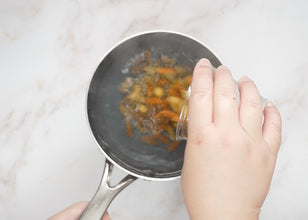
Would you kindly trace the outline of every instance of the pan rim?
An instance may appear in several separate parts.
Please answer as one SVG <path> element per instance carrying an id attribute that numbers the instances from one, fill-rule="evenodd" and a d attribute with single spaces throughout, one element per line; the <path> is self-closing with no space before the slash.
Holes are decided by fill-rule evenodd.
<path id="1" fill-rule="evenodd" d="M 217 55 L 213 53 L 211 49 L 209 49 L 209 47 L 199 40 L 187 34 L 182 33 L 180 32 L 169 30 L 158 29 L 156 30 L 152 30 L 140 32 L 131 35 L 127 37 L 126 37 L 118 42 L 108 50 L 104 54 L 97 65 L 96 65 L 91 77 L 87 85 L 88 85 L 86 92 L 86 97 L 85 101 L 86 101 L 85 107 L 86 109 L 85 113 L 86 113 L 87 126 L 90 131 L 90 133 L 96 144 L 100 152 L 105 156 L 105 160 L 109 161 L 118 168 L 123 171 L 133 176 L 144 180 L 155 181 L 168 181 L 175 180 L 181 178 L 181 171 L 178 176 L 166 177 L 151 177 L 138 174 L 131 171 L 125 168 L 120 165 L 115 161 L 103 150 L 101 146 L 98 142 L 92 130 L 90 123 L 88 112 L 88 97 L 91 84 L 92 81 L 96 71 L 98 67 L 107 56 L 116 48 L 123 43 L 133 38 L 143 35 L 147 34 L 162 33 L 168 33 L 177 35 L 185 37 L 197 42 L 198 43 L 208 49 L 215 57 L 221 64 L 220 60 Z"/>

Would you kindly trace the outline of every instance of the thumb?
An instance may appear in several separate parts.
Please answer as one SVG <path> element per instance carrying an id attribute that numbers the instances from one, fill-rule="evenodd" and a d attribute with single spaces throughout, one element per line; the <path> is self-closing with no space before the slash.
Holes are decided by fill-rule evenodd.
<path id="1" fill-rule="evenodd" d="M 47 219 L 49 220 L 77 220 L 80 216 L 84 210 L 87 206 L 89 202 L 85 202 L 79 202 L 74 204 L 58 213 Z M 103 217 L 102 220 L 110 220 L 110 218 L 107 212 L 106 213 Z"/>

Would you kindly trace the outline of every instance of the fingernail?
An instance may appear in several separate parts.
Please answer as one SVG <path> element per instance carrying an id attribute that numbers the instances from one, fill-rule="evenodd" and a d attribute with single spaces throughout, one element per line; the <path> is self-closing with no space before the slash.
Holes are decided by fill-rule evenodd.
<path id="1" fill-rule="evenodd" d="M 266 104 L 266 106 L 271 107 L 275 105 L 270 101 L 269 100 Z"/>
<path id="2" fill-rule="evenodd" d="M 242 76 L 239 81 L 240 82 L 244 82 L 251 81 L 251 79 L 246 76 Z"/>
<path id="3" fill-rule="evenodd" d="M 207 67 L 212 65 L 211 64 L 209 60 L 205 58 L 203 58 L 199 60 L 198 65 L 199 66 Z"/>

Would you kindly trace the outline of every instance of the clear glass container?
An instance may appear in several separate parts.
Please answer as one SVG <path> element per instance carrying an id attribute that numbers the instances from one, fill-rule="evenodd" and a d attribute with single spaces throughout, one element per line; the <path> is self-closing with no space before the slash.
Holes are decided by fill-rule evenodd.
<path id="1" fill-rule="evenodd" d="M 186 92 L 185 98 L 183 104 L 180 114 L 178 122 L 177 123 L 175 139 L 179 141 L 182 140 L 187 140 L 187 134 L 188 116 L 188 107 L 189 99 L 191 92 L 191 87 L 189 86 Z M 240 99 L 238 87 L 238 83 L 236 82 L 235 81 L 236 87 L 236 91 L 239 102 L 240 104 Z M 268 100 L 266 99 L 261 96 L 262 105 L 263 109 Z"/>
<path id="2" fill-rule="evenodd" d="M 188 139 L 187 138 L 187 133 L 188 115 L 188 105 L 189 99 L 191 92 L 191 86 L 189 86 L 186 92 L 185 98 L 182 106 L 179 118 L 177 124 L 175 137 L 177 141 L 184 140 Z"/>

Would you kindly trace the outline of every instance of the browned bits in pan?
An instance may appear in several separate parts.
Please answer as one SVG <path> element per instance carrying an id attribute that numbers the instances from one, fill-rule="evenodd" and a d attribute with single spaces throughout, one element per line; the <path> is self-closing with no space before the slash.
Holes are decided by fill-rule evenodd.
<path id="1" fill-rule="evenodd" d="M 168 151 L 170 152 L 174 150 L 180 143 L 179 141 L 173 141 L 172 143 L 167 146 Z"/>
<path id="2" fill-rule="evenodd" d="M 126 121 L 126 129 L 128 136 L 132 138 L 133 136 L 133 132 L 132 123 L 131 125 L 130 121 Z"/>
<path id="3" fill-rule="evenodd" d="M 162 142 L 160 143 L 167 144 L 168 144 L 169 140 L 167 137 L 161 134 L 160 134 L 156 137 Z"/>
<path id="4" fill-rule="evenodd" d="M 151 135 L 153 136 L 142 136 L 141 139 L 142 141 L 148 144 L 153 145 L 157 145 L 158 143 L 157 139 L 155 135 Z"/>
<path id="5" fill-rule="evenodd" d="M 146 50 L 145 53 L 145 57 L 147 64 L 151 64 L 152 62 L 151 58 L 151 54 L 149 50 Z"/>
<path id="6" fill-rule="evenodd" d="M 134 135 L 133 128 L 134 126 L 142 133 L 141 140 L 146 143 L 152 145 L 156 145 L 160 143 L 166 145 L 166 149 L 171 152 L 181 143 L 175 140 L 175 130 L 179 115 L 182 106 L 186 91 L 191 82 L 192 76 L 192 72 L 190 68 L 186 66 L 177 64 L 177 60 L 166 55 L 162 54 L 159 59 L 153 59 L 150 50 L 146 50 L 143 55 L 134 62 L 131 68 L 131 75 L 127 77 L 120 87 L 120 91 L 124 95 L 119 107 L 125 119 L 125 124 L 127 135 L 132 138 Z"/>
<path id="7" fill-rule="evenodd" d="M 135 75 L 141 72 L 141 71 L 143 60 L 142 58 L 137 58 L 139 59 L 136 59 L 135 63 L 132 65 L 131 70 L 132 75 Z"/>

